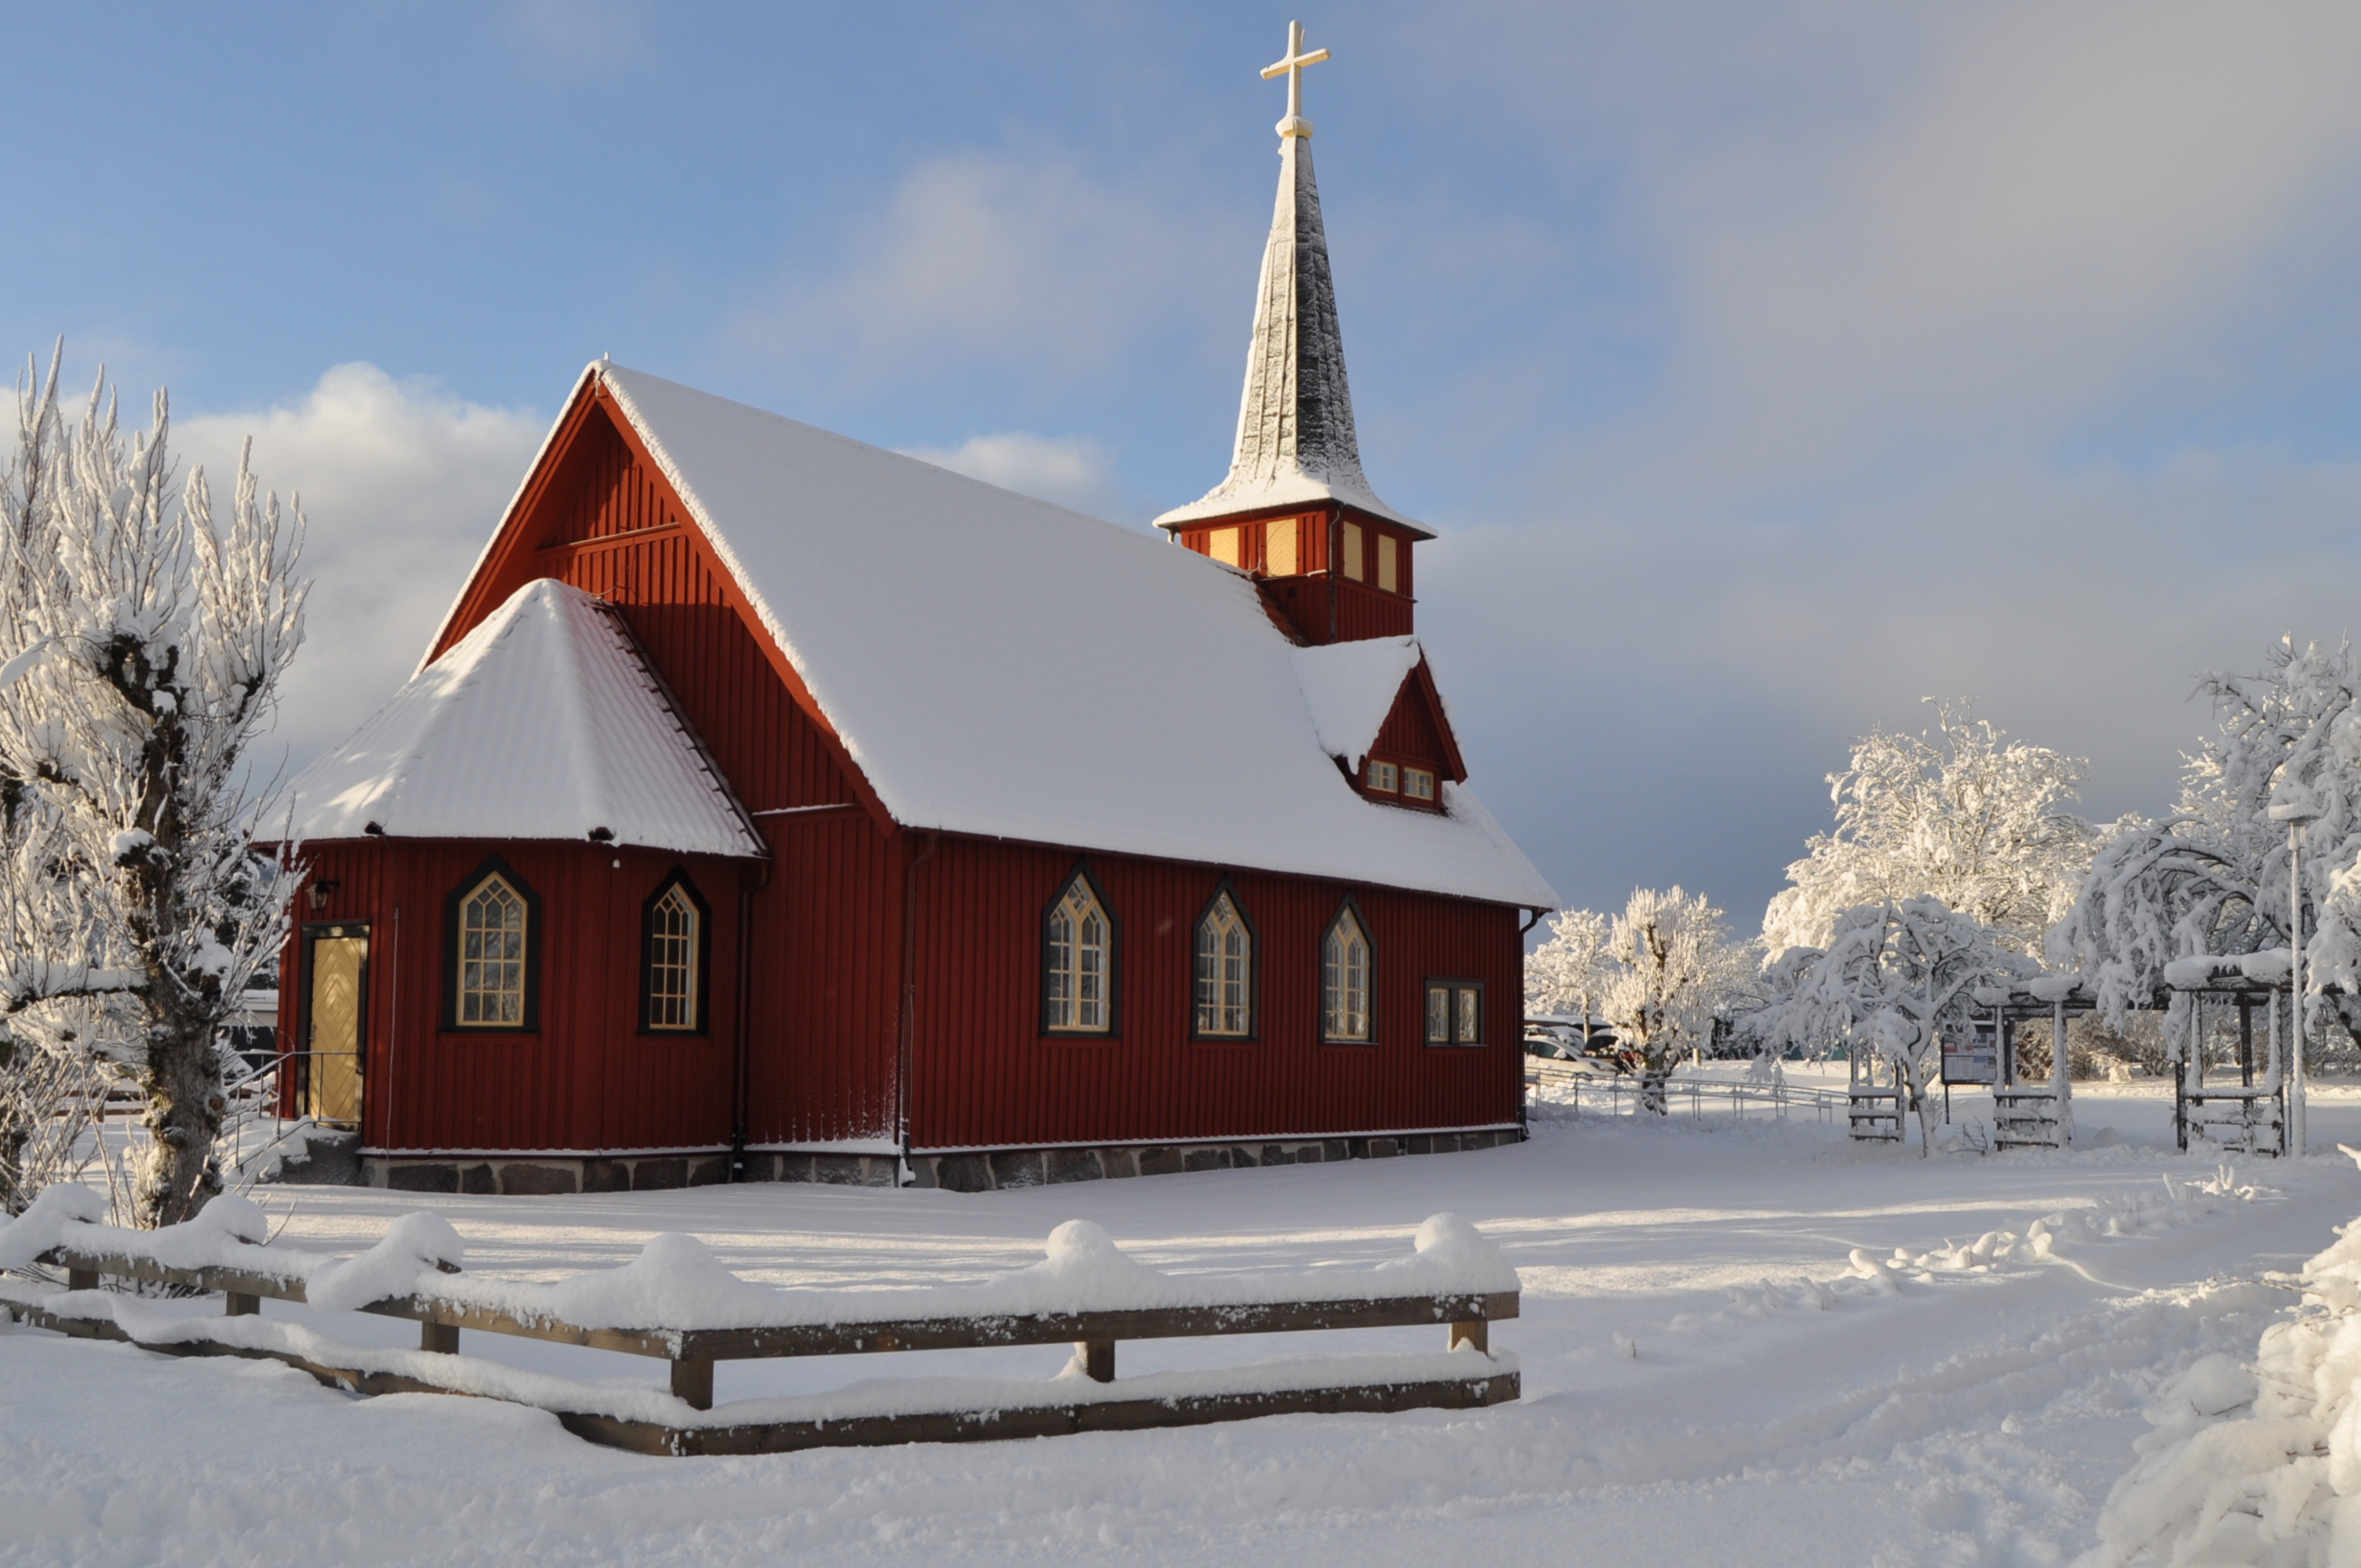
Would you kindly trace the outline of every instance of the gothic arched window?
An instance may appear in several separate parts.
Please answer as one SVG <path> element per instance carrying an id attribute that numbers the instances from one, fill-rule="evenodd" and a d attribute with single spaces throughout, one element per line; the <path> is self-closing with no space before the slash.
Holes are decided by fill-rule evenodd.
<path id="1" fill-rule="evenodd" d="M 1043 1020 L 1045 1032 L 1055 1034 L 1110 1034 L 1114 1027 L 1115 927 L 1104 902 L 1086 869 L 1077 869 L 1045 915 L 1043 937 Z"/>
<path id="2" fill-rule="evenodd" d="M 709 947 L 708 908 L 684 873 L 676 872 L 643 906 L 642 1027 L 655 1033 L 702 1033 L 707 1027 L 707 958 Z"/>
<path id="3" fill-rule="evenodd" d="M 1368 1043 L 1373 1039 L 1371 1003 L 1373 990 L 1373 950 L 1367 930 L 1349 900 L 1334 917 L 1323 937 L 1322 948 L 1322 1037 L 1325 1042 Z"/>
<path id="4" fill-rule="evenodd" d="M 498 859 L 488 862 L 451 896 L 447 930 L 452 943 L 447 996 L 449 1026 L 463 1030 L 530 1030 L 537 1026 L 536 985 L 538 899 L 513 872 Z"/>
<path id="5" fill-rule="evenodd" d="M 1225 885 L 1215 896 L 1196 925 L 1193 948 L 1193 1033 L 1204 1038 L 1245 1038 L 1252 1035 L 1254 936 L 1230 890 Z"/>

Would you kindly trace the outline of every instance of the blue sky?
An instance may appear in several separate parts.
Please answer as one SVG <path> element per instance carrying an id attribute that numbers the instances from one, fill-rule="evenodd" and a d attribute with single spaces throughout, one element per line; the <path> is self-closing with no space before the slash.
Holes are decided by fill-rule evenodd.
<path id="1" fill-rule="evenodd" d="M 1422 556 L 1421 618 L 1485 795 L 1571 902 L 1613 905 L 1637 882 L 1706 889 L 1746 927 L 1828 811 L 1823 778 L 1862 729 L 1921 724 L 1920 696 L 1968 695 L 2009 730 L 2092 758 L 2092 814 L 2160 808 L 2206 716 L 2185 700 L 2198 669 L 2257 663 L 2277 636 L 2341 637 L 2360 580 L 2361 11 L 2332 5 L 1763 4 L 1367 5 L 1303 14 L 1311 42 L 1336 52 L 1305 80 L 1366 463 L 1379 493 L 1442 534 Z M 298 762 L 401 678 L 584 360 L 617 359 L 1135 523 L 1213 485 L 1225 465 L 1283 96 L 1257 69 L 1279 54 L 1290 12 L 1232 5 L 685 5 L 582 3 L 5 9 L 0 22 L 16 120 L 44 128 L 0 178 L 0 347 L 41 348 L 62 331 L 76 378 L 104 362 L 135 398 L 169 382 L 185 445 L 217 467 L 249 430 L 266 481 L 304 491 L 321 587 L 282 731 Z"/>

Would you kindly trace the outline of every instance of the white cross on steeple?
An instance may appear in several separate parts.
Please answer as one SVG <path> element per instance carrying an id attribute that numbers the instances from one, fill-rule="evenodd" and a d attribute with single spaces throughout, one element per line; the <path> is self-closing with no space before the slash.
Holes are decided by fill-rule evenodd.
<path id="1" fill-rule="evenodd" d="M 1301 116 L 1301 73 L 1303 67 L 1329 60 L 1330 52 L 1324 48 L 1307 53 L 1303 49 L 1303 29 L 1301 21 L 1290 21 L 1287 57 L 1265 69 L 1260 73 L 1265 80 L 1285 73 L 1288 77 L 1289 98 L 1287 115 L 1277 128 L 1281 137 L 1310 137 L 1312 133 L 1312 124 Z"/>

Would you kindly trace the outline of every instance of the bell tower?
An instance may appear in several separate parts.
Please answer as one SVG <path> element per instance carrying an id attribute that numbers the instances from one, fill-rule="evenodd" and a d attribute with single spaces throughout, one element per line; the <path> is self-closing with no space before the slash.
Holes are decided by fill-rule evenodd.
<path id="1" fill-rule="evenodd" d="M 1301 71 L 1329 58 L 1329 50 L 1304 51 L 1301 22 L 1290 23 L 1287 57 L 1262 71 L 1263 77 L 1288 76 L 1288 113 L 1279 123 L 1280 170 L 1275 211 L 1262 267 L 1232 465 L 1225 479 L 1201 499 L 1155 520 L 1180 544 L 1253 575 L 1275 617 L 1307 645 L 1411 634 L 1413 629 L 1413 545 L 1434 535 L 1377 499 L 1361 467 L 1310 142 L 1313 127 L 1301 115 Z"/>

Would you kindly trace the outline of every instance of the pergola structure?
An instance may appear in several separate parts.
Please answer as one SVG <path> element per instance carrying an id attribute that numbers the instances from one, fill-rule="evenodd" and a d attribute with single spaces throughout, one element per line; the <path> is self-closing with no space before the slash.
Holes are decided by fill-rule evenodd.
<path id="1" fill-rule="evenodd" d="M 2174 1064 L 2176 1141 L 2184 1151 L 2192 1134 L 2255 1154 L 2282 1155 L 2303 1146 L 2305 1105 L 2301 1053 L 2286 1049 L 2290 959 L 2285 948 L 2246 955 L 2184 959 L 2166 965 L 2164 983 L 2135 1008 L 2169 1011 L 2177 998 L 2187 1003 L 2169 1048 Z M 1994 1085 L 1996 1144 L 2002 1146 L 2065 1146 L 2071 1135 L 2070 1082 L 2066 1070 L 2066 1019 L 2099 1008 L 2098 1000 L 2079 974 L 2042 974 L 2006 987 L 1979 988 L 1974 998 L 1991 1020 L 1977 1026 L 1994 1035 L 1999 1072 Z M 2043 1015 L 2052 1021 L 2052 1069 L 2048 1084 L 2027 1086 L 2017 1074 L 2016 1027 Z M 2234 1010 L 2235 1018 L 2235 1055 L 2209 1064 L 2206 1046 Z M 2265 1019 L 2261 1056 L 2257 1057 L 2256 1013 Z"/>

